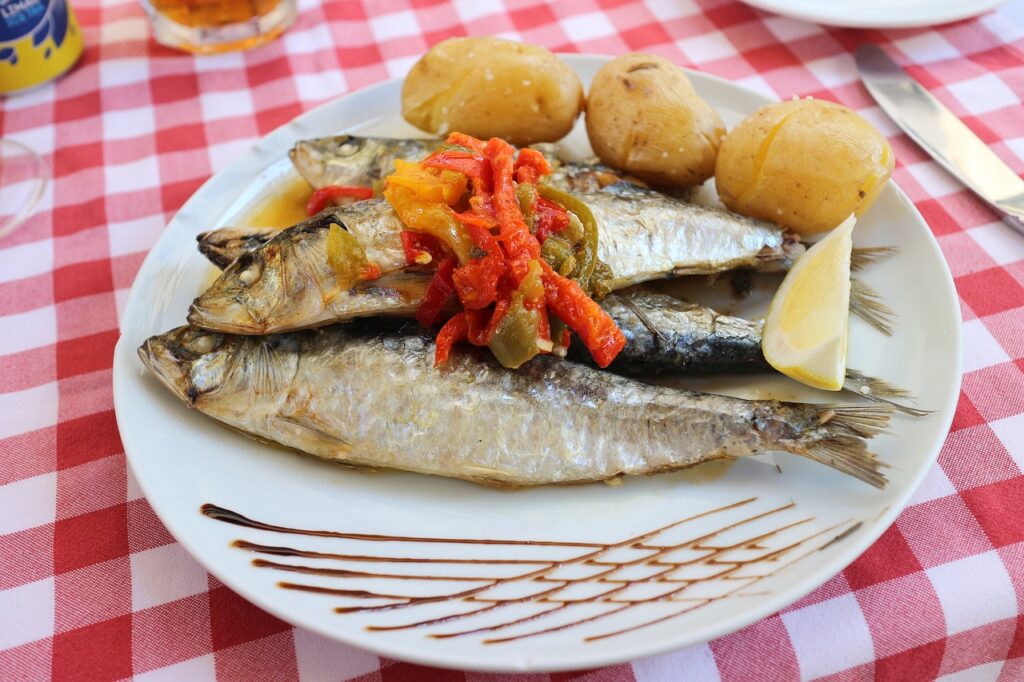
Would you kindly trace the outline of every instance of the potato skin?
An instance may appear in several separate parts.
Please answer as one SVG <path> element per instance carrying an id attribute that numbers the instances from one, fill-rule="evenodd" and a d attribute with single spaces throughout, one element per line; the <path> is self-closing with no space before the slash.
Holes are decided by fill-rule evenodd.
<path id="1" fill-rule="evenodd" d="M 714 174 L 715 161 L 725 129 L 722 120 L 710 105 L 699 97 L 683 70 L 668 60 L 654 55 L 635 53 L 615 58 L 600 69 L 592 82 L 587 101 L 586 124 L 591 146 L 603 162 L 622 169 L 652 184 L 682 187 L 698 185 Z"/>
<path id="2" fill-rule="evenodd" d="M 894 167 L 894 155 L 886 139 L 866 120 L 854 111 L 833 102 L 805 98 L 764 106 L 726 135 L 718 156 L 715 174 L 719 196 L 727 207 L 739 213 L 776 222 L 802 234 L 815 234 L 833 229 L 852 213 L 859 216 L 871 206 L 891 175 Z"/>
<path id="3" fill-rule="evenodd" d="M 414 65 L 402 86 L 402 114 L 406 120 L 420 129 L 442 135 L 457 130 L 485 140 L 491 137 L 501 137 L 518 146 L 541 142 L 553 142 L 568 134 L 584 105 L 583 87 L 577 75 L 560 59 L 544 48 L 491 37 L 464 37 L 444 40 L 433 47 Z"/>

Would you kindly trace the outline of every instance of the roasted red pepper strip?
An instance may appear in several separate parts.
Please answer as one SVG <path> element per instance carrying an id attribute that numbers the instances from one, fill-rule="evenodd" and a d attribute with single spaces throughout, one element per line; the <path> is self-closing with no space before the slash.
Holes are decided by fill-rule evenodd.
<path id="1" fill-rule="evenodd" d="M 435 324 L 455 290 L 453 279 L 453 272 L 457 262 L 456 257 L 450 256 L 441 261 L 437 271 L 428 286 L 416 315 L 417 320 L 423 327 L 430 327 Z"/>
<path id="2" fill-rule="evenodd" d="M 518 183 L 530 183 L 535 184 L 539 178 L 550 174 L 552 169 L 550 165 L 542 153 L 537 150 L 529 148 L 525 148 L 520 150 L 518 158 L 515 163 L 516 179 Z"/>
<path id="3" fill-rule="evenodd" d="M 503 255 L 498 241 L 489 229 L 494 224 L 488 224 L 487 218 L 481 219 L 477 219 L 466 222 L 464 224 L 474 244 L 481 249 L 488 255 L 499 257 Z M 461 218 L 463 214 L 456 214 Z"/>
<path id="4" fill-rule="evenodd" d="M 516 167 L 515 174 L 516 182 L 520 184 L 536 184 L 539 177 L 535 169 L 530 166 L 524 166 L 522 167 Z"/>
<path id="5" fill-rule="evenodd" d="M 467 152 L 456 150 L 434 152 L 421 163 L 424 167 L 455 171 L 462 173 L 473 179 L 483 178 L 487 169 L 487 162 L 482 154 Z"/>
<path id="6" fill-rule="evenodd" d="M 420 232 L 406 230 L 401 232 L 400 236 L 408 265 L 427 265 L 433 262 L 439 262 L 450 255 L 450 251 L 442 241 L 432 235 Z"/>
<path id="7" fill-rule="evenodd" d="M 497 294 L 497 280 L 505 271 L 505 265 L 500 261 L 489 256 L 471 261 L 454 272 L 453 276 L 456 292 L 465 309 L 479 309 L 484 308 L 495 302 Z"/>
<path id="8" fill-rule="evenodd" d="M 541 261 L 546 302 L 549 308 L 571 329 L 578 334 L 599 367 L 607 367 L 624 347 L 626 339 L 609 315 L 574 282 L 558 274 L 545 262 Z"/>
<path id="9" fill-rule="evenodd" d="M 470 178 L 471 196 L 470 202 L 471 206 L 474 199 L 485 201 L 490 213 L 493 213 L 493 209 L 490 209 L 491 194 L 493 190 L 493 176 L 490 164 L 486 163 L 484 168 L 484 172 L 480 178 Z"/>
<path id="10" fill-rule="evenodd" d="M 505 316 L 510 306 L 510 297 L 507 295 L 498 299 L 493 312 L 487 325 L 483 338 L 484 343 L 481 345 L 486 345 L 490 343 L 494 336 L 497 328 L 499 324 Z"/>
<path id="11" fill-rule="evenodd" d="M 488 221 L 487 227 L 498 227 L 498 222 L 490 194 L 482 192 L 482 193 L 471 196 L 469 200 L 471 211 L 479 220 L 484 220 Z M 476 186 L 474 183 L 474 192 Z"/>
<path id="12" fill-rule="evenodd" d="M 508 257 L 510 271 L 517 285 L 526 274 L 530 261 L 540 257 L 540 246 L 526 225 L 516 197 L 513 179 L 513 161 L 514 147 L 499 138 L 492 138 L 487 145 L 487 154 L 492 166 L 494 187 L 492 203 L 500 226 L 500 237 Z"/>
<path id="13" fill-rule="evenodd" d="M 460 213 L 456 213 L 456 217 L 468 228 L 471 225 L 488 230 L 493 227 L 497 227 L 497 220 L 493 216 L 488 214 L 486 210 L 478 212 L 476 209 Z"/>
<path id="14" fill-rule="evenodd" d="M 435 343 L 435 367 L 445 364 L 449 358 L 451 350 L 455 343 L 466 340 L 468 332 L 467 322 L 465 313 L 460 312 L 448 320 L 438 333 Z"/>
<path id="15" fill-rule="evenodd" d="M 464 310 L 467 323 L 467 339 L 471 344 L 479 346 L 487 346 L 494 331 L 489 332 L 489 322 L 492 317 L 491 311 L 487 310 Z"/>
<path id="16" fill-rule="evenodd" d="M 551 235 L 563 231 L 569 224 L 569 218 L 567 212 L 559 205 L 541 197 L 537 201 L 535 212 L 535 236 L 541 244 Z"/>
<path id="17" fill-rule="evenodd" d="M 471 223 L 464 224 L 475 245 L 485 252 L 484 256 L 468 262 L 453 272 L 455 290 L 464 307 L 468 309 L 483 309 L 496 301 L 498 284 L 506 270 L 505 260 L 498 242 L 485 227 Z"/>
<path id="18" fill-rule="evenodd" d="M 307 203 L 306 209 L 307 215 L 312 216 L 317 214 L 330 204 L 341 198 L 350 198 L 358 201 L 373 198 L 373 189 L 365 187 L 330 185 L 313 191 Z"/>
<path id="19" fill-rule="evenodd" d="M 453 146 L 460 146 L 481 153 L 484 151 L 486 144 L 484 141 L 466 134 L 458 132 L 452 132 L 446 140 L 446 144 Z"/>
<path id="20" fill-rule="evenodd" d="M 534 310 L 539 310 L 544 313 L 540 318 L 540 323 L 538 327 L 538 339 L 545 341 L 551 341 L 551 336 L 550 321 L 547 314 L 546 300 L 542 299 L 530 300 L 524 301 L 524 306 L 529 309 Z"/>

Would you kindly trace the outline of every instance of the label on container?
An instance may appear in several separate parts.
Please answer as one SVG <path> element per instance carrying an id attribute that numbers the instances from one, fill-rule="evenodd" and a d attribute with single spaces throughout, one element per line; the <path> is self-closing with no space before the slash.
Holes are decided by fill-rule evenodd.
<path id="1" fill-rule="evenodd" d="M 43 83 L 56 77 L 71 67 L 82 53 L 82 38 L 73 14 L 66 0 L 0 0 L 0 92 L 5 93 L 13 92 Z"/>

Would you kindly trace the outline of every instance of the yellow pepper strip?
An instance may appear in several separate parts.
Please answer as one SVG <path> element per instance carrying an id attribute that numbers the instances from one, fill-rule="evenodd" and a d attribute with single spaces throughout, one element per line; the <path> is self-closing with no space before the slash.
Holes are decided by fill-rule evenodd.
<path id="1" fill-rule="evenodd" d="M 447 170 L 439 171 L 423 168 L 420 164 L 401 160 L 395 160 L 396 172 L 387 177 L 388 184 L 408 188 L 422 201 L 442 202 L 448 205 L 453 205 L 467 192 L 468 179 L 464 174 Z"/>
<path id="2" fill-rule="evenodd" d="M 420 164 L 396 159 L 396 171 L 387 177 L 383 194 L 406 228 L 432 235 L 448 245 L 461 263 L 468 262 L 473 245 L 472 240 L 450 207 L 461 199 L 467 191 L 468 179 L 464 174 L 450 171 L 423 168 Z"/>
<path id="3" fill-rule="evenodd" d="M 396 212 L 403 225 L 408 229 L 429 234 L 446 243 L 462 264 L 468 262 L 473 245 L 472 241 L 450 207 L 440 201 L 423 201 L 414 190 L 402 185 L 393 183 L 389 176 L 384 192 L 384 196 Z"/>

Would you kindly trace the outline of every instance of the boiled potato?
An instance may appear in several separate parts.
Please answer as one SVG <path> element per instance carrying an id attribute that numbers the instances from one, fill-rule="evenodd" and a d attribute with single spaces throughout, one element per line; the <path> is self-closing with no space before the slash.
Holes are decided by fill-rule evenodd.
<path id="1" fill-rule="evenodd" d="M 722 144 L 717 161 L 715 175 L 718 192 L 725 206 L 739 213 L 776 222 L 803 234 L 815 234 L 833 229 L 852 213 L 859 216 L 871 206 L 893 171 L 894 155 L 886 139 L 867 121 L 854 111 L 833 102 L 810 99 L 797 99 L 762 107 L 731 131 Z"/>
<path id="2" fill-rule="evenodd" d="M 565 136 L 571 129 L 584 104 L 583 87 L 577 75 L 561 60 L 544 48 L 490 37 L 450 38 L 435 45 L 413 66 L 403 85 L 402 96 L 402 113 L 405 119 L 422 130 L 441 135 L 455 130 L 483 139 L 499 137 L 521 146 L 539 142 L 553 142 Z"/>
<path id="3" fill-rule="evenodd" d="M 600 69 L 593 80 L 587 100 L 586 125 L 591 145 L 603 162 L 622 169 L 652 184 L 683 187 L 700 184 L 714 174 L 715 159 L 725 130 L 722 120 L 706 101 L 700 98 L 682 69 L 663 57 L 645 54 L 629 54 L 614 59 Z"/>

